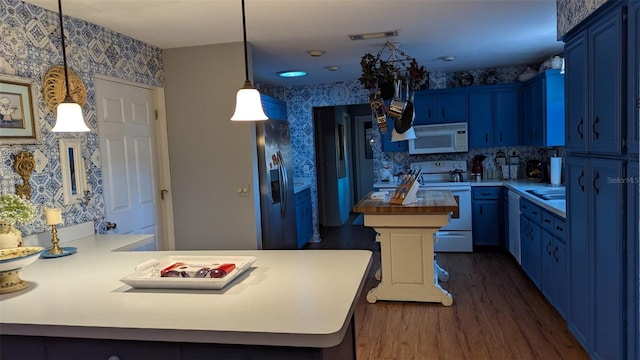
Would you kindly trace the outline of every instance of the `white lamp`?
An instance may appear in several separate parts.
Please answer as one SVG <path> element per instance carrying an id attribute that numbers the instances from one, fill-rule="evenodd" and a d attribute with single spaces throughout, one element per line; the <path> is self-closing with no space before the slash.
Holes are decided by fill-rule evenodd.
<path id="1" fill-rule="evenodd" d="M 244 0 L 242 0 L 242 12 L 243 28 L 244 50 L 245 72 L 245 81 L 243 87 L 237 92 L 235 112 L 231 118 L 231 121 L 257 121 L 268 120 L 268 118 L 264 112 L 262 105 L 259 91 L 254 87 L 249 79 L 248 62 L 247 47 L 246 28 L 245 11 Z"/>
<path id="2" fill-rule="evenodd" d="M 69 84 L 66 55 L 65 42 L 63 24 L 63 18 L 61 0 L 58 0 L 59 10 L 59 16 L 61 37 L 64 68 L 66 93 L 65 99 L 56 107 L 56 122 L 51 131 L 54 132 L 86 132 L 90 131 L 85 122 L 83 117 L 82 110 L 79 104 L 75 103 L 70 95 Z"/>

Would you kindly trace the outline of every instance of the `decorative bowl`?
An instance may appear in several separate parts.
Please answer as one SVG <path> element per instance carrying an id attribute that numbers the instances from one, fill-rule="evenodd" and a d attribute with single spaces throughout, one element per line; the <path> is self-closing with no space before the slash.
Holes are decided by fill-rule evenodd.
<path id="1" fill-rule="evenodd" d="M 44 247 L 35 246 L 30 247 L 20 247 L 4 249 L 0 249 L 0 294 L 13 292 L 27 288 L 29 283 L 19 278 L 19 273 L 22 268 L 36 261 L 44 250 Z"/>

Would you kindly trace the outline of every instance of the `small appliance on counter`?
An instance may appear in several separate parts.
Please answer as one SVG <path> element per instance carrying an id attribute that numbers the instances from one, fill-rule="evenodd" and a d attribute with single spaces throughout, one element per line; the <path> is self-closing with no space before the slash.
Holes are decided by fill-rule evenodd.
<path id="1" fill-rule="evenodd" d="M 545 181 L 545 173 L 544 175 L 545 170 L 542 161 L 535 159 L 531 159 L 526 162 L 526 175 L 529 180 L 537 180 L 541 182 Z"/>
<path id="2" fill-rule="evenodd" d="M 486 156 L 481 154 L 477 154 L 479 155 L 475 155 L 472 159 L 471 180 L 478 181 L 482 181 L 483 173 L 483 163 L 482 163 L 486 158 Z"/>

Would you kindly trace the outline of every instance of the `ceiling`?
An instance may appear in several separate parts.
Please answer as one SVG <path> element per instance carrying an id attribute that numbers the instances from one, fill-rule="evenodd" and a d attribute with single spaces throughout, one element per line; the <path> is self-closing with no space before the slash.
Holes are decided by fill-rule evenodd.
<path id="1" fill-rule="evenodd" d="M 429 71 L 461 71 L 513 65 L 538 64 L 551 56 L 562 53 L 563 43 L 556 40 L 556 0 L 245 0 L 248 41 L 254 46 L 253 63 L 254 81 L 282 85 L 302 85 L 353 80 L 360 76 L 360 59 L 366 53 L 376 54 L 383 49 L 386 39 L 352 41 L 347 35 L 397 30 L 399 36 L 387 39 L 397 45 L 399 50 L 414 58 Z M 63 13 L 107 28 L 164 49 L 182 47 L 242 41 L 241 1 L 234 0 L 63 0 Z M 309 72 L 307 76 L 294 79 L 283 79 L 276 76 L 279 71 L 299 69 Z M 29 3 L 57 12 L 57 2 L 50 0 L 23 0 Z M 309 49 L 326 51 L 321 57 L 313 57 L 308 54 Z M 455 56 L 454 61 L 444 62 L 438 58 L 447 55 Z M 328 71 L 326 66 L 338 66 L 338 71 Z M 385 49 L 383 56 L 389 57 L 392 53 Z"/>

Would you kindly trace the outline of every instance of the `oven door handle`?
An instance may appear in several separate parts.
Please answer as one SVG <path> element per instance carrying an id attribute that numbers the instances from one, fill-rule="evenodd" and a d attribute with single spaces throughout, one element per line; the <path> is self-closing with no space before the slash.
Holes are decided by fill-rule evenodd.
<path id="1" fill-rule="evenodd" d="M 436 237 L 448 237 L 452 238 L 456 237 L 458 238 L 462 238 L 466 235 L 454 233 L 453 232 L 437 231 L 439 232 L 435 232 L 434 235 Z"/>
<path id="2" fill-rule="evenodd" d="M 469 187 L 452 188 L 450 187 L 437 187 L 421 186 L 420 185 L 419 190 L 436 191 L 438 191 L 445 190 L 453 192 L 471 192 L 471 188 Z"/>

